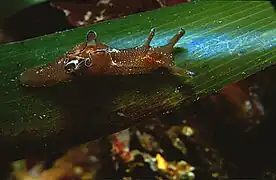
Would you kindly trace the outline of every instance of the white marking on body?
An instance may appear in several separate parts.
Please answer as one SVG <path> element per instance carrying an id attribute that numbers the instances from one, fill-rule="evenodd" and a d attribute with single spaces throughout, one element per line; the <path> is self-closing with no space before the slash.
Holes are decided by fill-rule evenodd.
<path id="1" fill-rule="evenodd" d="M 113 61 L 111 61 L 111 65 L 116 66 L 120 67 L 119 66 L 119 65 Z"/>
<path id="2" fill-rule="evenodd" d="M 75 64 L 77 69 L 79 67 L 78 63 L 80 62 L 77 60 L 73 60 L 68 63 L 67 64 L 67 65 L 71 64 Z"/>
<path id="3" fill-rule="evenodd" d="M 91 50 L 89 49 L 85 51 L 87 54 L 91 55 Z"/>
<path id="4" fill-rule="evenodd" d="M 108 52 L 113 53 L 111 52 L 119 53 L 120 51 L 120 50 L 113 48 L 111 49 L 109 49 Z"/>
<path id="5" fill-rule="evenodd" d="M 85 60 L 86 58 L 79 56 L 74 56 L 78 59 Z"/>

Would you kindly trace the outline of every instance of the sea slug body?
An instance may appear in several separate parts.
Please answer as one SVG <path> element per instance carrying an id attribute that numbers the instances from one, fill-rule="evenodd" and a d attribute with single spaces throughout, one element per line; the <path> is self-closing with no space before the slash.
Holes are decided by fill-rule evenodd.
<path id="1" fill-rule="evenodd" d="M 174 74 L 183 76 L 184 75 L 193 76 L 194 73 L 175 66 L 174 64 L 172 51 L 174 46 L 185 33 L 184 29 L 181 28 L 179 32 L 172 37 L 166 45 L 155 47 L 149 46 L 155 34 L 155 29 L 152 29 L 143 44 L 139 46 L 127 49 L 119 49 L 113 48 L 101 43 L 98 41 L 96 32 L 90 31 L 87 33 L 86 42 L 77 45 L 61 57 L 49 64 L 29 69 L 22 73 L 20 79 L 22 85 L 28 87 L 39 87 L 52 86 L 58 83 L 63 82 L 71 81 L 77 76 L 93 76 L 116 75 L 123 75 L 142 74 L 149 73 L 159 68 L 168 68 Z"/>

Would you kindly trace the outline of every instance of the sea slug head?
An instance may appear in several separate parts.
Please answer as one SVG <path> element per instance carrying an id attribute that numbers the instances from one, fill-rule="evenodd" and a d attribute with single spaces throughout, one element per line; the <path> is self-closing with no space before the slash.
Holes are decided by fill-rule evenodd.
<path id="1" fill-rule="evenodd" d="M 66 53 L 65 55 L 50 63 L 42 66 L 31 68 L 27 70 L 21 74 L 20 79 L 22 85 L 28 87 L 39 87 L 52 86 L 58 83 L 63 82 L 67 82 L 73 80 L 77 76 L 84 74 L 92 67 L 94 58 L 97 63 L 98 56 L 93 53 L 109 47 L 99 42 L 98 42 L 96 33 L 93 31 L 89 31 L 87 34 L 86 42 L 77 45 Z"/>

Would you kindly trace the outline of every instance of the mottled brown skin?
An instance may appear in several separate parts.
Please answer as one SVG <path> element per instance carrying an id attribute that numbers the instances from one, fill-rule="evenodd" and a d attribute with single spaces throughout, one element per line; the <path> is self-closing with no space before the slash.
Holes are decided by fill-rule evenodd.
<path id="1" fill-rule="evenodd" d="M 29 87 L 34 87 L 51 86 L 61 82 L 71 81 L 77 76 L 91 76 L 114 75 L 123 75 L 142 74 L 149 73 L 159 68 L 164 67 L 170 69 L 173 74 L 180 75 L 192 75 L 191 72 L 174 66 L 172 52 L 174 46 L 185 33 L 186 32 L 182 29 L 175 35 L 171 39 L 168 44 L 158 47 L 151 47 L 150 43 L 154 36 L 155 30 L 152 29 L 143 45 L 128 49 L 116 49 L 103 44 L 98 41 L 96 33 L 92 31 L 88 32 L 86 43 L 83 43 L 76 46 L 59 59 L 47 65 L 33 68 L 22 73 L 20 80 L 23 85 Z"/>

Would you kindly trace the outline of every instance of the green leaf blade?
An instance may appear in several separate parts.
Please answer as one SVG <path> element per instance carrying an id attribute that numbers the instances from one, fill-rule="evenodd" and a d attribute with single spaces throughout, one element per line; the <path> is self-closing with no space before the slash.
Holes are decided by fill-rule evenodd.
<path id="1" fill-rule="evenodd" d="M 40 90 L 27 94 L 26 89 L 22 88 L 18 81 L 21 72 L 28 68 L 50 62 L 62 55 L 75 44 L 83 42 L 87 31 L 92 29 L 97 32 L 100 41 L 117 48 L 126 48 L 140 45 L 149 32 L 151 28 L 156 27 L 156 34 L 151 45 L 156 46 L 165 44 L 170 37 L 182 27 L 188 32 L 177 44 L 178 47 L 185 48 L 185 52 L 175 53 L 175 61 L 178 66 L 194 71 L 197 75 L 187 82 L 191 85 L 196 94 L 208 94 L 218 90 L 230 82 L 237 81 L 261 70 L 266 67 L 275 63 L 276 31 L 276 16 L 273 8 L 268 1 L 203 1 L 201 2 L 187 3 L 171 7 L 133 15 L 124 18 L 53 34 L 16 43 L 12 43 L 0 46 L 0 73 L 1 77 L 0 92 L 0 118 L 1 136 L 17 139 L 22 131 L 33 136 L 32 131 L 41 133 L 40 138 L 58 134 L 62 129 L 67 128 L 67 120 L 64 114 L 64 110 L 59 104 L 48 99 L 39 98 L 44 90 Z M 113 94 L 105 84 L 100 84 L 103 88 L 101 93 L 94 96 L 103 96 L 103 105 L 112 113 L 122 109 L 126 112 L 133 112 L 137 114 L 137 118 L 151 114 L 165 112 L 178 106 L 190 97 L 175 91 L 175 85 L 163 82 L 148 82 L 147 89 L 139 92 L 130 88 Z M 104 118 L 94 118 L 90 121 L 103 120 Z M 117 83 L 110 82 L 113 86 Z M 62 95 L 63 91 L 57 91 Z"/>

